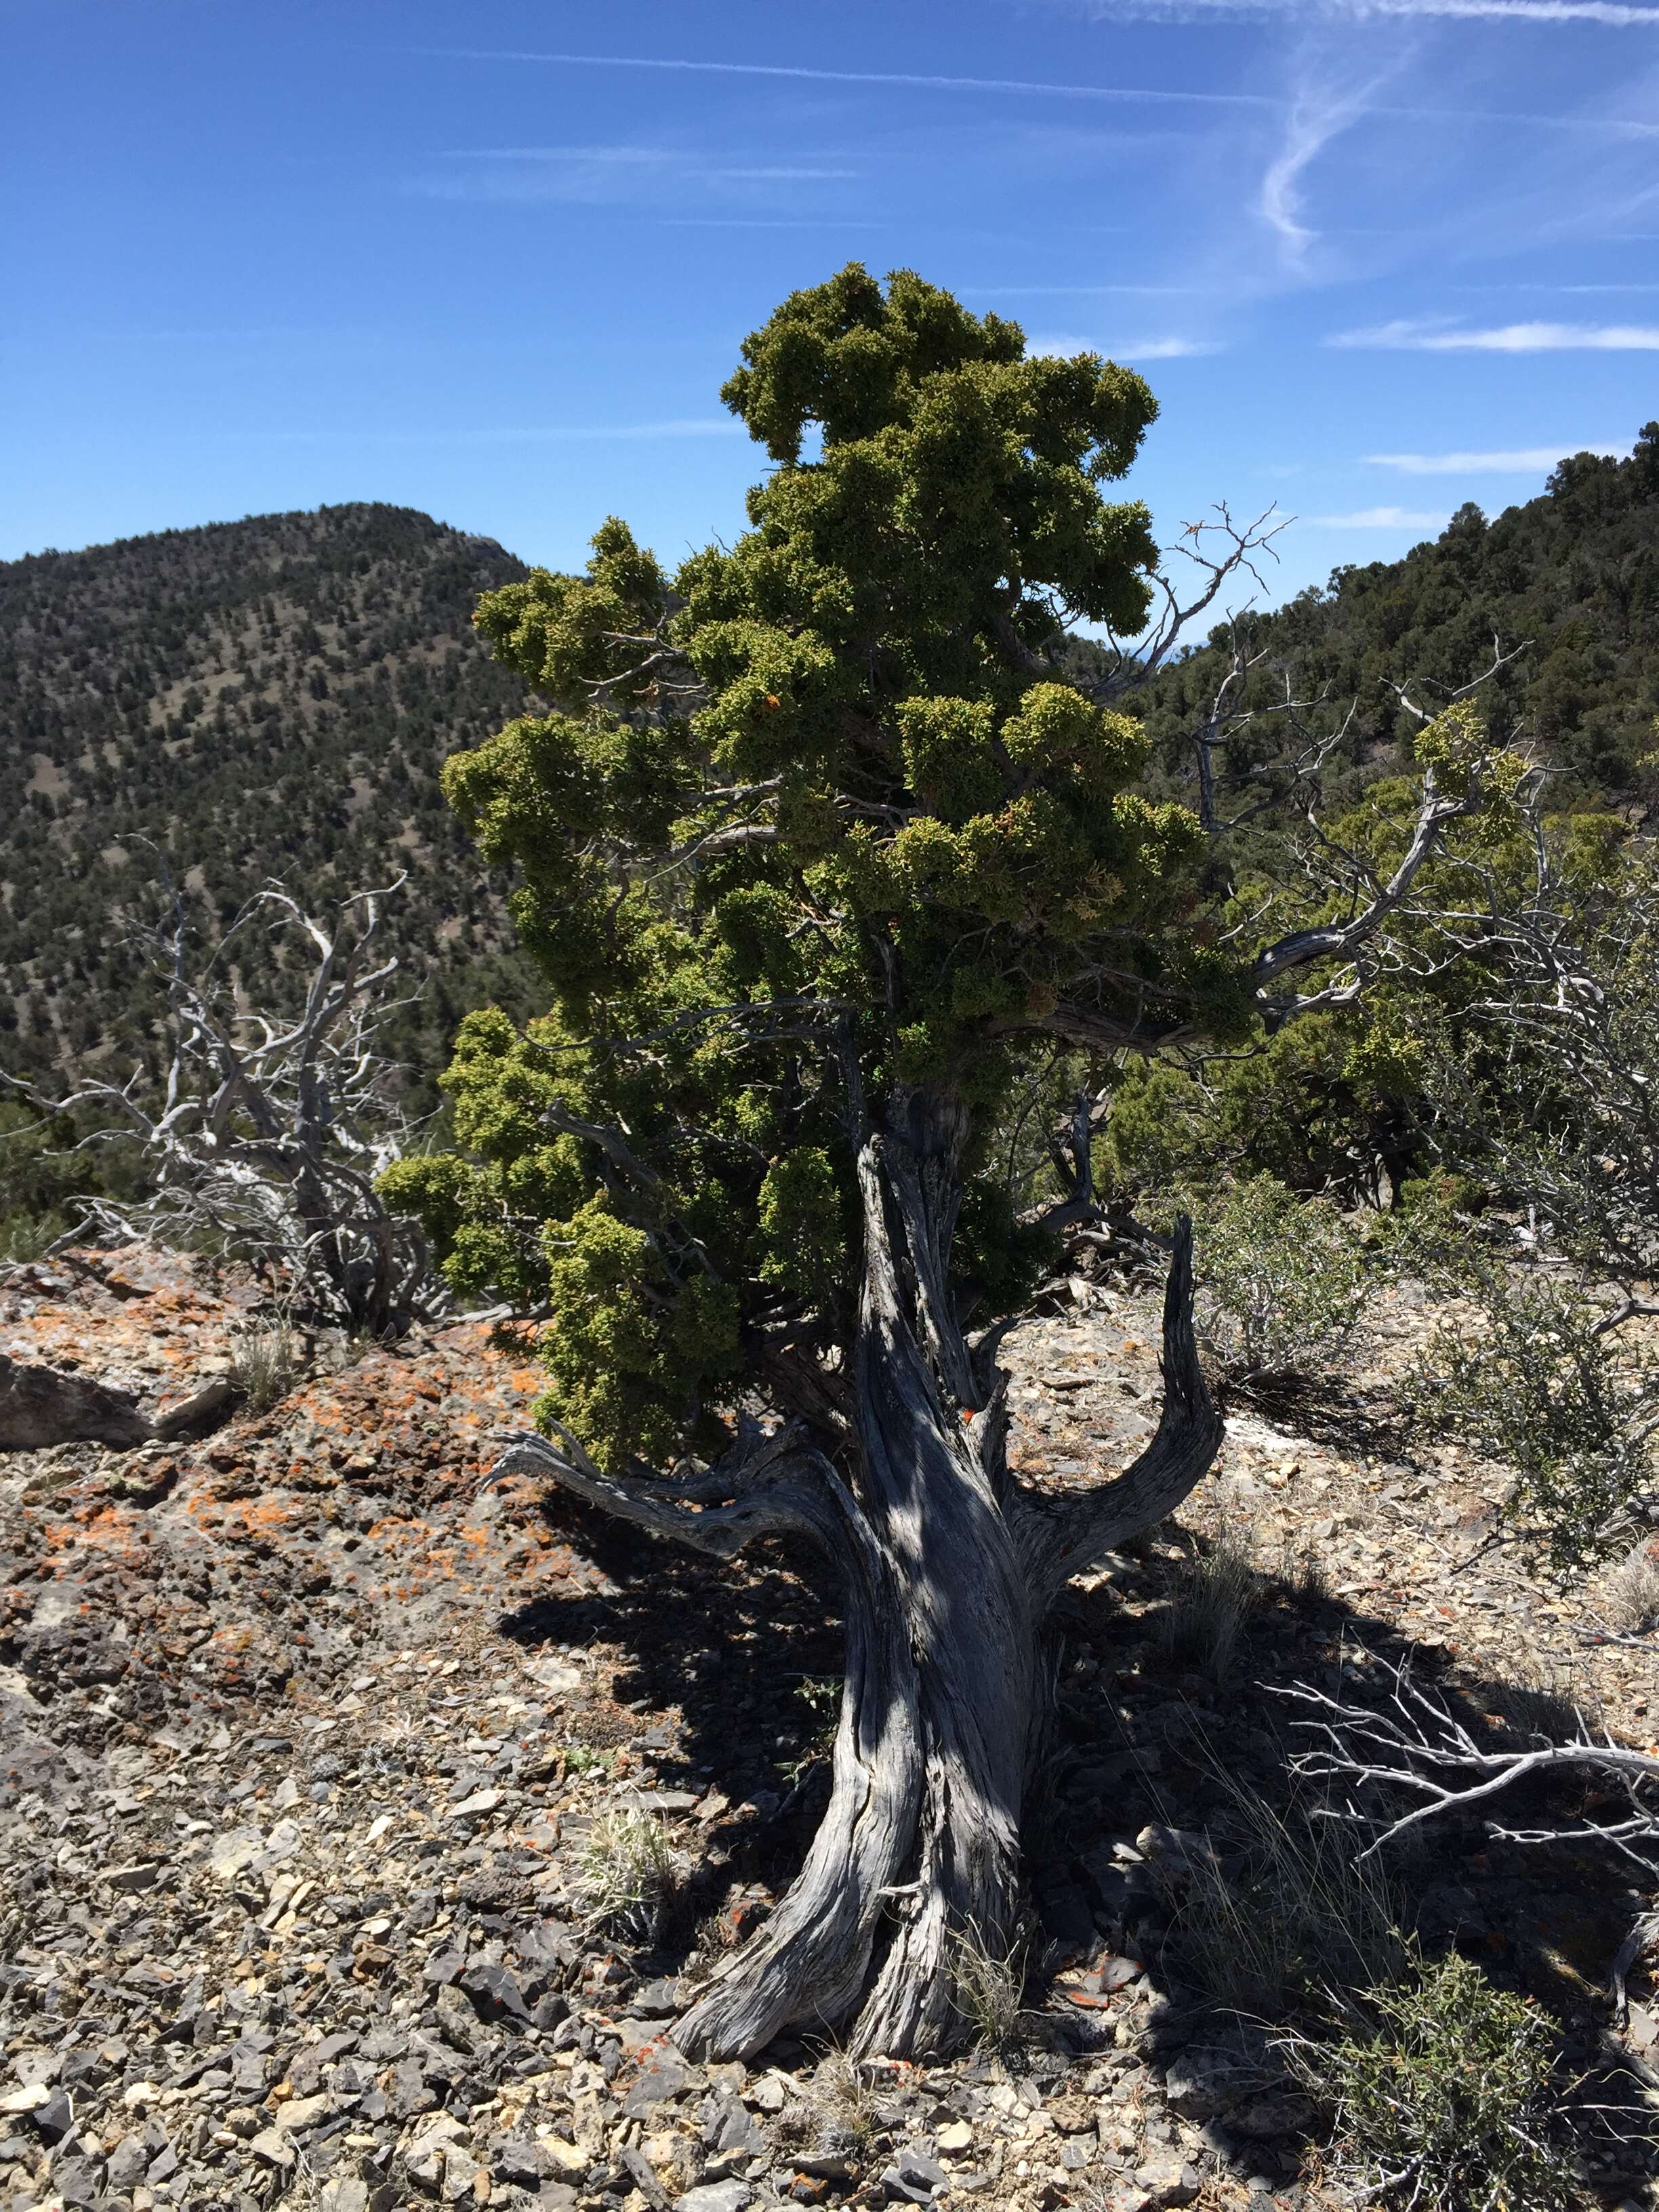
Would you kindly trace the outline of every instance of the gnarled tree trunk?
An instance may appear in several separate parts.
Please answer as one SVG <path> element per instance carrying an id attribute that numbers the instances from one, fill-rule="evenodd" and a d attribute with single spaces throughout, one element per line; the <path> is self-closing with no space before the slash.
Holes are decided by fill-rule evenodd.
<path id="1" fill-rule="evenodd" d="M 718 1972 L 677 2031 L 684 2048 L 714 2057 L 747 2057 L 786 2030 L 815 2027 L 846 2033 L 854 2051 L 908 2057 L 947 2048 L 963 2031 L 955 1987 L 963 1946 L 1000 1958 L 1012 1948 L 1018 1920 L 1021 1811 L 1047 1717 L 1040 1646 L 1052 1602 L 1072 1575 L 1173 1509 L 1210 1465 L 1222 1431 L 1199 1370 L 1192 1328 L 1189 1234 L 1177 1237 L 1164 1310 L 1164 1408 L 1158 1431 L 1131 1468 L 1097 1490 L 1048 1498 L 1014 1482 L 1006 1467 L 1006 1376 L 965 1342 L 949 1297 L 947 1262 L 959 1199 L 960 1118 L 951 1102 L 915 1093 L 863 1146 L 858 1163 L 865 1249 L 854 1378 L 856 1431 L 849 1483 L 805 1431 L 782 1431 L 716 1469 L 695 1486 L 616 1481 L 600 1474 L 573 1437 L 515 1439 L 502 1468 L 540 1471 L 627 1518 L 702 1549 L 728 1554 L 759 1532 L 811 1533 L 843 1568 L 846 1585 L 846 1668 L 829 1808 L 799 1878 L 755 1941 Z M 692 1497 L 722 1501 L 688 1511 Z"/>

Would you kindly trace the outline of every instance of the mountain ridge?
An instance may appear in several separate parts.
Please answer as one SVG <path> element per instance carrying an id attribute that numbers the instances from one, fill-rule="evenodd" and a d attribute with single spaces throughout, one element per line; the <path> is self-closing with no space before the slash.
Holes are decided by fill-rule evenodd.
<path id="1" fill-rule="evenodd" d="M 501 872 L 487 872 L 443 800 L 436 772 L 447 752 L 477 742 L 528 703 L 524 685 L 495 662 L 470 625 L 477 595 L 528 572 L 495 541 L 381 502 L 356 503 L 157 532 L 76 552 L 48 551 L 0 565 L 0 699 L 6 701 L 0 769 L 0 1054 L 10 1066 L 70 1068 L 108 1049 L 142 1048 L 155 1004 L 126 926 L 162 908 L 167 877 L 179 886 L 205 942 L 273 875 L 313 908 L 387 878 L 389 854 L 408 880 L 387 914 L 388 939 L 414 969 L 483 969 L 513 997 L 524 986 Z M 421 1023 L 427 1066 L 441 1065 L 443 1028 L 480 994 L 452 971 Z"/>

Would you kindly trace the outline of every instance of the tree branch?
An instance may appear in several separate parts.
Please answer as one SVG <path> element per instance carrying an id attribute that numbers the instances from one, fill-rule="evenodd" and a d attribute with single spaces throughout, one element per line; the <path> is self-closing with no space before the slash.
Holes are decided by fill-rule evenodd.
<path id="1" fill-rule="evenodd" d="M 1459 796 L 1443 796 L 1431 768 L 1425 773 L 1420 805 L 1407 852 L 1387 884 L 1379 888 L 1367 907 L 1345 921 L 1289 933 L 1255 956 L 1249 971 L 1250 989 L 1266 1024 L 1273 1030 L 1298 1015 L 1354 996 L 1359 983 L 1330 986 L 1306 995 L 1273 995 L 1272 987 L 1284 975 L 1322 960 L 1353 961 L 1376 936 L 1385 921 L 1403 904 L 1421 867 L 1436 849 L 1447 825 L 1476 813 L 1482 801 L 1479 774 L 1471 774 L 1468 792 Z"/>
<path id="2" fill-rule="evenodd" d="M 1659 1784 L 1659 1756 L 1593 1736 L 1582 1719 L 1575 1738 L 1518 1750 L 1483 1746 L 1441 1697 L 1417 1686 L 1403 1663 L 1391 1670 L 1390 1692 L 1382 1710 L 1340 1700 L 1302 1683 L 1279 1693 L 1321 1716 L 1298 1724 L 1321 1739 L 1317 1747 L 1296 1759 L 1295 1771 L 1313 1779 L 1351 1788 L 1379 1787 L 1420 1800 L 1402 1815 L 1369 1821 L 1378 1831 L 1360 1857 L 1368 1857 L 1404 1833 L 1436 1817 L 1471 1813 L 1524 1780 L 1569 1770 L 1595 1771 L 1625 1784 L 1632 1795 L 1632 1815 L 1617 1826 L 1588 1826 L 1560 1830 L 1515 1830 L 1492 1825 L 1492 1832 L 1510 1841 L 1609 1841 L 1650 1871 L 1659 1871 L 1632 1844 L 1659 1844 L 1659 1808 L 1642 1798 L 1641 1791 Z"/>
<path id="3" fill-rule="evenodd" d="M 758 1538 L 771 1535 L 810 1535 L 835 1554 L 851 1522 L 863 1521 L 860 1509 L 827 1457 L 809 1443 L 799 1425 L 787 1425 L 764 1436 L 751 1431 L 734 1451 L 688 1484 L 638 1476 L 621 1478 L 604 1474 L 570 1431 L 555 1421 L 553 1438 L 532 1431 L 514 1432 L 486 1480 L 492 1483 L 518 1473 L 544 1476 L 611 1515 L 676 1543 L 724 1559 Z"/>
<path id="4" fill-rule="evenodd" d="M 1014 1534 L 1027 1563 L 1036 1612 L 1041 1618 L 1071 1577 L 1086 1571 L 1118 1545 L 1165 1517 L 1191 1491 L 1212 1463 L 1224 1431 L 1200 1365 L 1193 1321 L 1192 1228 L 1185 1216 L 1177 1224 L 1165 1292 L 1163 1327 L 1164 1403 L 1157 1431 L 1137 1458 L 1115 1479 L 1095 1489 L 1052 1498 L 1024 1487 L 1018 1492 Z"/>

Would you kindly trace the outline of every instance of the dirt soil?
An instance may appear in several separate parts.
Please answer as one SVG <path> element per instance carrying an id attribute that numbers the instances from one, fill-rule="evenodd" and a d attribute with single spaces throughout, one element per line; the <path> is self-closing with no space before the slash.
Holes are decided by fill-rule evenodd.
<path id="1" fill-rule="evenodd" d="M 196 1406 L 207 1432 L 120 1446 L 82 1440 L 0 1454 L 0 2208 L 113 2212 L 322 2203 L 335 2212 L 442 2204 L 729 2212 L 781 2203 L 1037 2208 L 1321 2208 L 1351 2201 L 1325 2179 L 1321 2122 L 1252 2030 L 1206 2008 L 1182 1969 L 1182 1863 L 1212 1840 L 1228 1880 L 1249 1880 L 1229 1844 L 1239 1787 L 1283 1810 L 1296 1801 L 1293 1682 L 1362 1690 L 1395 1660 L 1511 1725 L 1590 1711 L 1621 1741 L 1652 1742 L 1655 1639 L 1617 1640 L 1596 1586 L 1555 1587 L 1502 1540 L 1503 1474 L 1417 1434 L 1395 1385 L 1424 1316 L 1401 1292 L 1347 1387 L 1233 1410 L 1218 1464 L 1174 1522 L 1069 1592 L 1049 1800 L 1033 1825 L 1025 2009 L 1009 2043 L 936 2066 L 848 2067 L 827 2039 L 780 2043 L 750 2065 L 693 2065 L 667 2036 L 699 1970 L 761 1920 L 799 1863 L 823 1800 L 825 1707 L 840 1667 L 833 1577 L 816 1558 L 774 1548 L 729 1568 L 679 1556 L 489 1468 L 538 1389 L 535 1366 L 478 1322 L 432 1329 L 359 1357 L 337 1336 L 305 1339 L 294 1385 L 266 1410 L 215 1411 L 244 1340 L 271 1326 L 250 1286 L 137 1251 L 12 1270 L 0 1285 L 0 1396 L 40 1371 L 124 1392 L 144 1425 Z M 1607 1993 L 1609 1962 L 1654 1895 L 1635 1865 L 1577 1850 L 1526 1851 L 1468 1826 L 1445 1828 L 1407 1869 L 1408 1911 L 1426 1947 L 1455 1942 L 1548 2009 L 1589 2106 L 1625 2111 L 1589 2178 L 1607 2207 L 1646 2205 L 1659 2006 L 1639 1965 L 1622 2025 Z M 1109 1474 L 1158 1416 L 1157 1294 L 1079 1285 L 1071 1310 L 1027 1323 L 1011 1340 L 1017 1468 L 1058 1486 Z M 1180 1650 L 1166 1628 L 1200 1554 L 1222 1534 L 1257 1562 L 1257 1599 L 1228 1667 Z M 592 1881 L 623 1867 L 641 1875 L 632 1921 L 598 1918 Z M 1593 1817 L 1598 1801 L 1568 1784 L 1549 1809 Z"/>

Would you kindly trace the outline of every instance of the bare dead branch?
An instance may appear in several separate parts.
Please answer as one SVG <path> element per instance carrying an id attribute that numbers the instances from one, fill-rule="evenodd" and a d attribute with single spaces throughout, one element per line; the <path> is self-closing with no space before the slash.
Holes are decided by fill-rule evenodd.
<path id="1" fill-rule="evenodd" d="M 1165 1293 L 1163 1322 L 1164 1406 L 1157 1431 L 1133 1462 L 1114 1480 L 1094 1489 L 1055 1498 L 1027 1490 L 1019 1493 L 1015 1535 L 1028 1570 L 1036 1613 L 1040 1618 L 1071 1577 L 1086 1571 L 1110 1550 L 1164 1518 L 1187 1496 L 1212 1461 L 1224 1431 L 1199 1362 L 1193 1319 L 1192 1228 L 1184 1216 L 1176 1227 Z"/>
<path id="2" fill-rule="evenodd" d="M 1376 1831 L 1360 1857 L 1368 1857 L 1409 1831 L 1435 1818 L 1481 1811 L 1494 1799 L 1524 1781 L 1567 1771 L 1589 1771 L 1620 1784 L 1630 1796 L 1631 1814 L 1620 1822 L 1554 1829 L 1519 1829 L 1488 1823 L 1496 1836 L 1516 1842 L 1602 1841 L 1626 1852 L 1652 1874 L 1659 1869 L 1637 1846 L 1659 1847 L 1659 1802 L 1648 1794 L 1659 1787 L 1659 1756 L 1596 1735 L 1581 1715 L 1574 1735 L 1563 1742 L 1537 1742 L 1522 1748 L 1482 1742 L 1443 1697 L 1417 1684 L 1404 1664 L 1388 1670 L 1388 1694 L 1378 1706 L 1341 1699 L 1300 1683 L 1279 1693 L 1310 1710 L 1314 1717 L 1296 1724 L 1314 1735 L 1315 1745 L 1293 1761 L 1296 1772 L 1348 1792 L 1370 1789 L 1417 1801 L 1404 1813 L 1370 1815 L 1350 1804 L 1350 1814 Z"/>
<path id="3" fill-rule="evenodd" d="M 96 1114 L 101 1124 L 85 1142 L 125 1133 L 137 1139 L 153 1188 L 132 1204 L 102 1197 L 81 1200 L 81 1217 L 60 1243 L 86 1238 L 194 1245 L 206 1234 L 230 1244 L 353 1328 L 390 1334 L 442 1304 L 420 1224 L 388 1211 L 374 1188 L 379 1173 L 402 1152 L 411 1132 L 389 1080 L 393 1070 L 380 1042 L 388 1020 L 411 1000 L 389 995 L 398 962 L 374 957 L 386 899 L 397 884 L 345 898 L 331 931 L 307 913 L 276 883 L 248 901 L 205 962 L 190 963 L 184 909 L 175 897 L 169 918 L 142 934 L 167 995 L 167 1068 L 157 1090 L 137 1068 L 121 1083 L 94 1077 L 58 1097 L 36 1083 L 0 1072 L 0 1083 L 46 1115 Z M 259 924 L 301 936 L 315 952 L 301 1010 L 290 1019 L 240 1012 L 216 975 L 230 944 Z"/>

